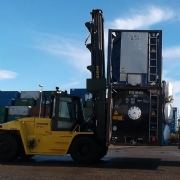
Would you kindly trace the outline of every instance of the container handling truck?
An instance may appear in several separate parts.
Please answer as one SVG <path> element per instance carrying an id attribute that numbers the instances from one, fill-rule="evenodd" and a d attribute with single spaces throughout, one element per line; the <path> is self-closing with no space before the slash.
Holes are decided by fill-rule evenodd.
<path id="1" fill-rule="evenodd" d="M 52 98 L 50 115 L 49 118 L 37 118 L 31 117 L 19 119 L 6 123 L 0 124 L 0 161 L 6 162 L 14 160 L 19 157 L 26 158 L 36 155 L 65 155 L 70 154 L 74 161 L 80 163 L 91 163 L 101 159 L 107 154 L 110 137 L 110 111 L 106 109 L 106 85 L 105 72 L 104 49 L 103 19 L 101 10 L 92 10 L 92 21 L 85 24 L 91 34 L 91 44 L 87 44 L 87 48 L 91 50 L 91 64 L 88 68 L 92 73 L 92 78 L 87 80 L 87 91 L 92 92 L 92 105 L 93 111 L 91 117 L 86 122 L 84 116 L 82 103 L 80 98 L 66 94 L 62 94 L 58 87 L 56 89 L 56 93 Z"/>
<path id="2" fill-rule="evenodd" d="M 104 20 L 102 14 L 102 10 L 98 9 L 91 11 L 92 21 L 84 23 L 90 33 L 91 41 L 88 45 L 85 43 L 91 54 L 91 64 L 87 68 L 91 73 L 91 78 L 87 79 L 86 84 L 86 91 L 92 94 L 91 103 L 92 112 L 89 118 L 85 120 L 83 107 L 81 98 L 65 93 L 61 93 L 58 87 L 56 89 L 56 94 L 52 96 L 50 115 L 49 118 L 39 118 L 31 117 L 19 119 L 6 123 L 0 124 L 0 161 L 12 161 L 19 157 L 26 158 L 36 155 L 65 155 L 70 154 L 74 161 L 80 163 L 91 163 L 99 160 L 105 156 L 108 150 L 108 146 L 112 141 L 116 143 L 130 143 L 134 145 L 138 143 L 144 144 L 153 143 L 158 145 L 162 145 L 162 141 L 168 140 L 165 130 L 168 130 L 168 124 L 172 119 L 172 110 L 170 102 L 173 100 L 172 91 L 172 85 L 162 80 L 162 30 L 109 30 L 108 45 L 108 52 L 107 77 L 105 77 L 104 37 Z"/>

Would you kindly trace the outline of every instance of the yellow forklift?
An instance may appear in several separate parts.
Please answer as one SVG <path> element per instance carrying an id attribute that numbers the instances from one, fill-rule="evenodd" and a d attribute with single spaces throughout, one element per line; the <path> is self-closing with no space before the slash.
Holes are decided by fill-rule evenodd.
<path id="1" fill-rule="evenodd" d="M 103 22 L 102 11 L 98 9 L 91 11 L 92 21 L 85 23 L 85 24 L 89 31 L 91 36 L 91 43 L 86 45 L 91 53 L 91 65 L 86 68 L 91 71 L 92 77 L 87 80 L 87 91 L 92 94 L 92 114 L 90 118 L 85 121 L 82 102 L 80 98 L 70 95 L 61 93 L 58 87 L 56 89 L 56 93 L 52 98 L 50 115 L 49 118 L 37 118 L 31 117 L 19 119 L 9 122 L 0 125 L 0 161 L 6 162 L 16 160 L 18 157 L 23 158 L 29 158 L 35 155 L 65 155 L 70 154 L 74 161 L 80 163 L 91 163 L 101 159 L 105 156 L 108 150 L 108 146 L 110 141 L 111 129 L 111 119 L 110 108 L 107 108 L 107 103 L 109 103 L 108 107 L 110 107 L 111 99 L 110 94 L 108 102 L 106 102 L 106 84 L 104 58 L 104 45 Z"/>

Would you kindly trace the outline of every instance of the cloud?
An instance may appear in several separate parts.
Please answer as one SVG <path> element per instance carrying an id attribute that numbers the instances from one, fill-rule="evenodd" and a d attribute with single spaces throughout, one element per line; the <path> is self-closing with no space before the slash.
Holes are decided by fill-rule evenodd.
<path id="1" fill-rule="evenodd" d="M 164 60 L 169 59 L 179 59 L 180 57 L 180 46 L 176 46 L 174 47 L 170 47 L 163 50 L 163 56 Z"/>
<path id="2" fill-rule="evenodd" d="M 178 68 L 180 65 L 180 46 L 175 46 L 177 47 L 173 46 L 175 47 L 169 47 L 163 50 L 163 78 L 166 77 L 168 78 L 171 77 L 171 80 L 176 81 L 179 79 L 180 79 L 180 75 L 178 69 Z"/>
<path id="3" fill-rule="evenodd" d="M 161 8 L 153 6 L 149 6 L 149 7 L 143 9 L 139 9 L 139 11 L 137 12 L 129 13 L 128 11 L 128 17 L 122 18 L 118 18 L 116 19 L 111 23 L 112 22 L 108 22 L 108 29 L 109 27 L 112 29 L 134 29 L 143 28 L 147 28 L 155 24 L 165 21 L 167 21 L 177 16 L 171 9 L 165 8 Z"/>
<path id="4" fill-rule="evenodd" d="M 0 70 L 0 80 L 9 79 L 15 78 L 17 75 L 17 73 L 12 71 L 4 70 Z"/>
<path id="5" fill-rule="evenodd" d="M 47 52 L 53 55 L 60 57 L 65 57 L 68 62 L 79 70 L 79 72 L 89 71 L 85 68 L 89 65 L 90 65 L 91 57 L 89 50 L 86 48 L 83 42 L 79 43 L 76 41 L 71 39 L 60 37 L 62 36 L 53 35 L 45 33 L 39 33 L 39 41 L 37 47 L 37 48 Z"/>
<path id="6" fill-rule="evenodd" d="M 90 53 L 84 45 L 82 40 L 82 42 L 78 41 L 80 40 L 75 40 L 75 36 L 74 38 L 68 38 L 46 33 L 37 33 L 36 35 L 37 45 L 36 47 L 48 53 L 56 56 L 61 59 L 65 60 L 78 69 L 80 73 L 84 72 L 89 73 L 86 68 L 91 62 L 91 57 Z M 105 22 L 105 57 L 107 54 L 107 50 L 108 28 L 113 29 L 128 29 L 147 28 L 155 24 L 171 20 L 176 17 L 177 17 L 176 13 L 172 10 L 167 8 L 163 8 L 152 6 L 150 6 L 145 8 L 141 8 L 137 9 L 140 11 L 136 12 L 135 11 L 126 13 L 127 15 L 123 18 L 118 18 L 111 21 L 109 21 Z M 170 51 L 164 50 L 165 56 L 167 56 L 168 55 Z M 106 60 L 108 58 L 105 58 L 105 62 Z"/>
<path id="7" fill-rule="evenodd" d="M 180 46 L 176 46 L 172 47 L 169 47 L 164 49 L 163 52 L 163 62 L 164 66 L 163 73 L 163 78 L 164 80 L 172 83 L 173 87 L 174 97 L 173 106 L 179 108 L 180 106 L 179 101 L 180 103 L 180 86 L 179 75 L 178 68 L 180 65 Z"/>

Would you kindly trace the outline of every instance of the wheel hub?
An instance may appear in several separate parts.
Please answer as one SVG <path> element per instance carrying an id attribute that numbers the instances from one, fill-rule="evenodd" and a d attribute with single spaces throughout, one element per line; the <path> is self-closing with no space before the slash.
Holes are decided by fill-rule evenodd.
<path id="1" fill-rule="evenodd" d="M 86 145 L 84 145 L 80 148 L 80 152 L 83 156 L 87 156 L 90 152 L 90 147 Z"/>
<path id="2" fill-rule="evenodd" d="M 10 151 L 10 147 L 8 143 L 6 142 L 0 142 L 0 153 L 6 154 L 7 153 Z"/>

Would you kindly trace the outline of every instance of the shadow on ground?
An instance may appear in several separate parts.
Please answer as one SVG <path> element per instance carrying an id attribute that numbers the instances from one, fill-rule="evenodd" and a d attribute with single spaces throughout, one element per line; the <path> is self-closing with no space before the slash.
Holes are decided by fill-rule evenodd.
<path id="1" fill-rule="evenodd" d="M 33 158 L 28 160 L 29 161 L 24 161 L 19 159 L 13 162 L 9 163 L 1 163 L 1 165 L 7 165 L 26 166 L 35 166 L 64 167 L 73 167 L 96 168 L 100 168 L 129 169 L 149 170 L 156 170 L 158 166 L 163 166 L 180 167 L 180 161 L 172 161 L 168 160 L 164 161 L 162 159 L 158 158 L 121 158 L 113 157 L 115 158 L 107 157 L 103 158 L 101 161 L 91 164 L 78 164 L 72 161 L 71 157 L 69 156 L 60 157 L 54 156 L 34 156 Z"/>

